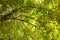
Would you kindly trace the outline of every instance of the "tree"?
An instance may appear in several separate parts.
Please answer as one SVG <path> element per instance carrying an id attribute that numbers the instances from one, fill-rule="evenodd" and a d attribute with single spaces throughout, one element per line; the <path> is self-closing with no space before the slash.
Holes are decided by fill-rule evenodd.
<path id="1" fill-rule="evenodd" d="M 0 0 L 0 40 L 60 40 L 60 20 L 59 22 L 60 18 L 60 1 L 58 0 Z"/>

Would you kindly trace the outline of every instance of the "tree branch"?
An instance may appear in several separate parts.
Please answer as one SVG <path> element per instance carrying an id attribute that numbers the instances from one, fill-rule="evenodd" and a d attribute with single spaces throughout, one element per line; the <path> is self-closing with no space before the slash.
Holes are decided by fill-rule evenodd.
<path id="1" fill-rule="evenodd" d="M 19 20 L 23 22 L 29 23 L 30 24 L 36 27 L 37 27 L 37 26 L 27 21 L 21 19 L 13 18 L 9 18 L 7 19 Z"/>

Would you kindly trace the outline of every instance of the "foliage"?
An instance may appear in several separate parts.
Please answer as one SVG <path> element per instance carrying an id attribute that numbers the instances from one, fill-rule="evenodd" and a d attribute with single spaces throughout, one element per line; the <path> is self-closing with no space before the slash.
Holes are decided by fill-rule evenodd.
<path id="1" fill-rule="evenodd" d="M 0 40 L 60 40 L 60 0 L 0 0 Z"/>

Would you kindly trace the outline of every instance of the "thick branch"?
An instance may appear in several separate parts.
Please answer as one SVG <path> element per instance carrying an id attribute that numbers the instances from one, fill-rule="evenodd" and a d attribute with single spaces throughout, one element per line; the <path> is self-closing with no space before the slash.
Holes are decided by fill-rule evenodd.
<path id="1" fill-rule="evenodd" d="M 17 12 L 16 8 L 15 10 L 12 10 L 12 12 L 8 14 L 1 17 L 1 21 L 7 20 L 7 18 L 11 16 L 16 12 Z"/>

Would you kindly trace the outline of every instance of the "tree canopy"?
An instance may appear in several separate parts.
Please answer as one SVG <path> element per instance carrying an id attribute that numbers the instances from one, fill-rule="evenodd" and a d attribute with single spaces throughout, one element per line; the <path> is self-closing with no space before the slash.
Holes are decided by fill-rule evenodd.
<path id="1" fill-rule="evenodd" d="M 0 0 L 0 40 L 60 40 L 60 0 Z"/>

